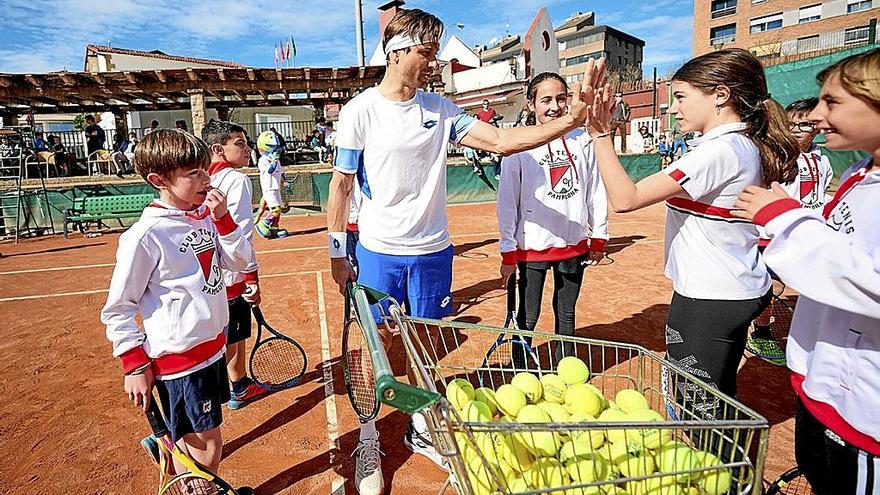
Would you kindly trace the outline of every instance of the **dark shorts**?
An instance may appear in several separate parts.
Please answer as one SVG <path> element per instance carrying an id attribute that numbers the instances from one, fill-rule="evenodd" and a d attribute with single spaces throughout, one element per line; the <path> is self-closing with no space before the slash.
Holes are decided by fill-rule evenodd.
<path id="1" fill-rule="evenodd" d="M 229 321 L 227 331 L 227 345 L 229 345 L 246 340 L 251 336 L 252 324 L 251 305 L 240 296 L 228 301 L 229 311 Z"/>
<path id="2" fill-rule="evenodd" d="M 230 398 L 228 380 L 225 359 L 222 357 L 209 366 L 180 378 L 156 381 L 156 386 L 168 428 L 172 438 L 175 442 L 187 434 L 205 432 L 221 426 L 222 420 L 221 404 L 228 402 Z"/>

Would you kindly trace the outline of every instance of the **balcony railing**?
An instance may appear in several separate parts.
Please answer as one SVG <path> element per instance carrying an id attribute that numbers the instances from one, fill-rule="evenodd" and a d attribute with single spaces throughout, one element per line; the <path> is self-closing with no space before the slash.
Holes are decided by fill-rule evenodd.
<path id="1" fill-rule="evenodd" d="M 735 35 L 729 35 L 725 36 L 722 36 L 710 39 L 710 45 L 714 46 L 727 44 L 735 42 Z"/>
<path id="2" fill-rule="evenodd" d="M 711 13 L 711 19 L 715 19 L 732 15 L 736 13 L 736 6 L 731 6 L 733 7 L 728 7 L 720 9 L 714 10 Z"/>

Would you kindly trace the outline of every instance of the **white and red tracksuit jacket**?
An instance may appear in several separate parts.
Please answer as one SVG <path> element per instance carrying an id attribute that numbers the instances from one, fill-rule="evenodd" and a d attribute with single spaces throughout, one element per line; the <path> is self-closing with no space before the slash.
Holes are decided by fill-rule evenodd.
<path id="1" fill-rule="evenodd" d="M 224 328 L 228 322 L 228 306 L 221 268 L 237 271 L 244 271 L 252 257 L 252 248 L 229 214 L 214 223 L 210 217 L 198 221 L 186 212 L 155 202 L 145 209 L 140 219 L 120 237 L 116 263 L 110 284 L 107 302 L 101 313 L 101 320 L 106 326 L 106 334 L 113 347 L 113 355 L 121 359 L 123 371 L 127 373 L 149 363 L 158 378 L 171 379 L 201 369 L 223 356 L 225 341 Z M 143 332 L 134 317 L 139 312 L 143 319 Z"/>
<path id="2" fill-rule="evenodd" d="M 250 178 L 234 168 L 228 162 L 221 161 L 210 164 L 209 173 L 211 177 L 211 185 L 219 190 L 226 196 L 228 210 L 234 221 L 239 227 L 241 235 L 253 246 L 254 227 L 254 217 L 252 203 L 252 184 Z M 253 250 L 249 263 L 243 271 L 222 270 L 228 300 L 235 299 L 244 293 L 247 284 L 258 284 L 258 267 L 255 250 Z"/>
<path id="3" fill-rule="evenodd" d="M 880 223 L 877 218 L 880 207 L 880 171 L 866 172 L 871 163 L 869 159 L 857 163 L 843 174 L 840 188 L 832 201 L 820 212 L 802 208 L 796 199 L 785 199 L 769 204 L 755 215 L 755 223 L 763 224 L 772 239 L 764 253 L 765 261 L 785 283 L 800 293 L 787 346 L 787 365 L 793 371 L 792 383 L 809 411 L 827 427 L 848 442 L 871 454 L 880 455 L 880 333 Z"/>
<path id="4" fill-rule="evenodd" d="M 800 201 L 803 208 L 821 211 L 827 200 L 826 192 L 832 181 L 834 173 L 828 158 L 822 154 L 818 146 L 814 145 L 809 151 L 800 153 L 797 161 L 798 175 L 792 182 L 781 185 L 788 195 Z M 766 246 L 769 242 L 768 236 L 759 227 L 759 246 Z"/>
<path id="5" fill-rule="evenodd" d="M 500 235 L 500 248 L 504 264 L 535 261 L 559 261 L 583 254 L 590 250 L 603 251 L 608 238 L 608 212 L 606 192 L 597 168 L 591 137 L 580 129 L 543 146 L 503 158 L 497 206 Z"/>

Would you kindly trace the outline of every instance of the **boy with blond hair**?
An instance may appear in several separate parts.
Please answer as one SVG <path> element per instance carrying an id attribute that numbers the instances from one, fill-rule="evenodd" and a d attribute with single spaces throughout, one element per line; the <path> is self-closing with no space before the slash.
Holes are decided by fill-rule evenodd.
<path id="1" fill-rule="evenodd" d="M 159 198 L 146 207 L 141 217 L 120 239 L 107 301 L 100 315 L 115 356 L 120 359 L 124 375 L 124 390 L 131 401 L 146 411 L 155 385 L 172 439 L 188 451 L 192 458 L 213 471 L 217 471 L 222 449 L 220 426 L 222 422 L 221 404 L 229 399 L 229 389 L 224 356 L 226 337 L 224 330 L 229 316 L 221 268 L 243 272 L 252 258 L 252 248 L 228 212 L 225 195 L 211 187 L 207 169 L 210 162 L 210 151 L 204 142 L 191 134 L 172 130 L 156 130 L 145 137 L 135 151 L 135 162 L 138 173 L 159 192 Z M 135 318 L 139 312 L 143 322 L 141 330 Z"/>

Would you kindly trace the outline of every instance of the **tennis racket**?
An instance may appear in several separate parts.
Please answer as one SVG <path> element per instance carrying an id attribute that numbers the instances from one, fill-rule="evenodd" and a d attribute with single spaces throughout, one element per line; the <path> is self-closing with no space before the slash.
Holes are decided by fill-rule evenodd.
<path id="1" fill-rule="evenodd" d="M 746 351 L 774 365 L 786 366 L 785 353 L 786 344 L 794 311 L 793 307 L 781 297 L 785 288 L 784 284 L 779 283 L 780 289 L 775 283 L 769 306 L 761 315 L 752 322 L 746 345 Z"/>
<path id="2" fill-rule="evenodd" d="M 146 415 L 154 435 L 157 439 L 159 448 L 160 479 L 158 491 L 158 495 L 239 495 L 239 492 L 234 489 L 227 482 L 192 459 L 173 442 L 157 403 L 154 397 L 150 397 L 150 405 Z M 182 474 L 175 474 L 173 459 L 188 470 Z"/>
<path id="3" fill-rule="evenodd" d="M 363 423 L 375 419 L 379 412 L 380 404 L 377 395 L 372 357 L 363 328 L 353 310 L 352 297 L 353 284 L 349 283 L 346 288 L 344 299 L 344 324 L 342 344 L 343 360 L 343 373 L 348 395 L 354 410 Z M 363 315 L 371 318 L 373 315 Z"/>
<path id="4" fill-rule="evenodd" d="M 512 371 L 525 371 L 531 363 L 536 370 L 540 368 L 537 354 L 531 346 L 519 334 L 501 333 L 489 348 L 481 365 L 482 369 L 495 370 L 507 368 Z M 517 298 L 516 275 L 512 274 L 507 282 L 507 292 L 506 315 L 504 328 L 515 331 L 519 329 L 516 320 L 517 306 Z"/>
<path id="5" fill-rule="evenodd" d="M 769 487 L 765 493 L 767 495 L 811 495 L 814 493 L 809 483 L 797 467 L 793 467 L 784 473 Z"/>
<path id="6" fill-rule="evenodd" d="M 307 357 L 302 347 L 298 342 L 276 330 L 267 323 L 260 308 L 252 305 L 252 311 L 258 326 L 256 342 L 249 357 L 249 371 L 255 383 L 264 388 L 271 391 L 277 391 L 293 387 L 298 382 L 305 372 L 307 364 Z"/>

